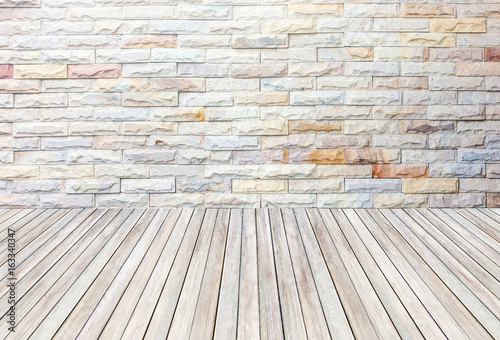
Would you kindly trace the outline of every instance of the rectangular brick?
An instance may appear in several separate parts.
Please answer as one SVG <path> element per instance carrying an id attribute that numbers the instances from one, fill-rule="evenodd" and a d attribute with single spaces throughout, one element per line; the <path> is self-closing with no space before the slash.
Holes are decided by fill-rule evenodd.
<path id="1" fill-rule="evenodd" d="M 86 65 L 68 65 L 68 78 L 121 78 L 121 64 L 88 64 Z"/>

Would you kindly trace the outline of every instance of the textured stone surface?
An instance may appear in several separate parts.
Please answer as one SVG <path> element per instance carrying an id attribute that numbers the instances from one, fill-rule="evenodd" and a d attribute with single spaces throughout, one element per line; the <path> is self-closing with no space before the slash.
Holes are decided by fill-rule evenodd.
<path id="1" fill-rule="evenodd" d="M 500 8 L 496 0 L 361 2 L 258 0 L 64 0 L 0 0 L 0 206 L 57 208 L 74 207 L 309 207 L 338 208 L 499 207 L 500 201 Z"/>

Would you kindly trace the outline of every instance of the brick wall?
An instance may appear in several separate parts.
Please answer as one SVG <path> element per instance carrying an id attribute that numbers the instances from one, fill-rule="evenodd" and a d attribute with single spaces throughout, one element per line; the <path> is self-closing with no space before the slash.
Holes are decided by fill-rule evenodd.
<path id="1" fill-rule="evenodd" d="M 346 1 L 253 0 L 0 0 L 0 207 L 276 207 L 280 206 L 339 207 L 500 207 L 500 0 L 449 1 L 437 3 Z"/>

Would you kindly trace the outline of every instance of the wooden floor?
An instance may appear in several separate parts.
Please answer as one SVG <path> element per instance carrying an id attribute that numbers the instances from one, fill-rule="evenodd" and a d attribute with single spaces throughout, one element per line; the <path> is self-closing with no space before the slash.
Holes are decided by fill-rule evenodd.
<path id="1" fill-rule="evenodd" d="M 15 339 L 212 339 L 399 339 L 500 339 L 500 209 L 417 209 L 397 210 L 307 209 L 197 209 L 140 209 L 120 210 L 100 209 L 18 210 L 0 210 L 1 299 L 0 338 Z M 15 334 L 8 330 L 9 289 L 7 229 L 16 230 L 15 307 Z"/>

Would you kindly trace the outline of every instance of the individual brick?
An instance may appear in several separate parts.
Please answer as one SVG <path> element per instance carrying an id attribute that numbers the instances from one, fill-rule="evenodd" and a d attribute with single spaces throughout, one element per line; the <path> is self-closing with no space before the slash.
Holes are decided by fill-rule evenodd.
<path id="1" fill-rule="evenodd" d="M 155 78 L 150 80 L 150 90 L 154 91 L 177 92 L 205 92 L 205 85 L 206 81 L 202 78 Z"/>
<path id="2" fill-rule="evenodd" d="M 399 76 L 399 64 L 396 62 L 376 62 L 372 63 L 358 62 L 347 62 L 345 65 L 345 75 L 348 76 Z"/>
<path id="3" fill-rule="evenodd" d="M 289 48 L 314 47 L 328 47 L 343 46 L 343 35 L 339 33 L 317 33 L 315 34 L 296 34 L 290 35 L 289 40 Z"/>
<path id="4" fill-rule="evenodd" d="M 121 179 L 121 192 L 126 193 L 148 193 L 175 192 L 175 179 L 171 178 L 172 179 Z"/>
<path id="5" fill-rule="evenodd" d="M 373 89 L 380 90 L 423 90 L 421 89 L 427 90 L 429 85 L 427 77 L 373 77 Z"/>
<path id="6" fill-rule="evenodd" d="M 207 6 L 186 4 L 180 4 L 175 7 L 174 12 L 174 17 L 177 19 L 232 19 L 232 6 Z"/>
<path id="7" fill-rule="evenodd" d="M 178 96 L 177 92 L 124 92 L 122 96 L 122 102 L 123 106 L 138 107 L 165 106 L 178 106 Z"/>
<path id="8" fill-rule="evenodd" d="M 258 177 L 262 179 L 295 179 L 314 178 L 315 176 L 316 165 L 312 164 L 283 164 L 281 165 L 263 165 L 259 166 L 258 171 Z"/>
<path id="9" fill-rule="evenodd" d="M 316 207 L 316 194 L 261 194 L 261 206 L 264 208 L 295 208 L 302 207 L 300 208 L 309 207 Z"/>
<path id="10" fill-rule="evenodd" d="M 373 208 L 373 194 L 361 193 L 360 194 L 354 193 L 340 193 L 338 194 L 317 194 L 317 207 L 320 208 Z"/>
<path id="11" fill-rule="evenodd" d="M 456 76 L 470 76 L 474 77 L 487 76 L 500 76 L 500 63 L 476 62 L 471 63 L 463 62 L 458 62 L 457 67 Z"/>
<path id="12" fill-rule="evenodd" d="M 302 148 L 312 148 L 314 145 L 315 136 L 310 134 L 303 135 L 301 134 L 297 134 L 293 135 L 273 136 L 262 136 L 262 149 L 279 149 Z"/>
<path id="13" fill-rule="evenodd" d="M 312 90 L 315 88 L 315 78 L 309 77 L 289 77 L 285 78 L 260 78 L 260 86 L 253 90 L 259 90 L 259 88 L 263 91 L 289 91 Z M 227 82 L 227 80 L 225 79 L 222 81 Z"/>
<path id="14" fill-rule="evenodd" d="M 321 149 L 336 148 L 365 148 L 371 145 L 371 136 L 361 135 L 354 136 L 338 135 L 323 134 L 316 136 L 316 147 Z"/>
<path id="15" fill-rule="evenodd" d="M 260 177 L 258 176 L 259 166 L 257 165 L 241 165 L 237 166 L 231 165 L 205 165 L 205 178 L 212 178 L 229 177 L 233 179 L 254 179 Z"/>
<path id="16" fill-rule="evenodd" d="M 266 34 L 288 34 L 295 33 L 293 34 L 304 33 L 316 33 L 316 21 L 313 19 L 276 19 L 274 20 L 261 20 L 261 33 Z"/>
<path id="17" fill-rule="evenodd" d="M 345 90 L 349 89 L 366 90 L 370 89 L 372 86 L 372 77 L 341 77 L 343 76 L 331 77 L 326 76 L 324 77 L 319 77 L 316 79 L 317 85 L 317 90 Z"/>
<path id="18" fill-rule="evenodd" d="M 289 163 L 300 163 L 323 164 L 341 164 L 345 163 L 344 150 L 342 149 L 319 149 L 315 150 L 289 150 Z"/>
<path id="19" fill-rule="evenodd" d="M 72 179 L 65 181 L 66 193 L 120 193 L 120 179 Z"/>
<path id="20" fill-rule="evenodd" d="M 431 4 L 409 3 L 400 3 L 400 16 L 405 17 L 456 17 L 456 5 L 450 4 Z"/>
<path id="21" fill-rule="evenodd" d="M 366 164 L 389 163 L 397 163 L 400 161 L 400 157 L 399 150 L 395 149 L 345 149 L 345 164 Z"/>
<path id="22" fill-rule="evenodd" d="M 53 65 L 48 64 L 44 65 L 14 65 L 14 78 L 19 79 L 46 79 L 67 78 L 67 65 Z"/>
<path id="23" fill-rule="evenodd" d="M 205 207 L 230 208 L 260 208 L 260 194 L 232 194 L 210 193 L 205 194 Z"/>
<path id="24" fill-rule="evenodd" d="M 479 34 L 474 33 L 469 34 L 462 34 L 458 35 L 457 40 L 457 46 L 472 47 L 484 47 L 488 48 L 492 47 L 495 48 L 500 45 L 500 35 L 495 33 Z"/>
<path id="25" fill-rule="evenodd" d="M 332 122 L 312 121 L 294 121 L 289 123 L 289 134 L 296 133 L 308 133 L 327 132 L 338 131 L 339 133 L 342 129 L 342 123 L 337 121 Z"/>
<path id="26" fill-rule="evenodd" d="M 122 159 L 123 163 L 146 164 L 154 164 L 159 163 L 164 164 L 177 162 L 176 152 L 169 150 L 153 150 L 135 149 L 130 150 L 123 150 L 123 157 Z"/>
<path id="27" fill-rule="evenodd" d="M 63 181 L 59 180 L 14 180 L 11 184 L 11 193 L 16 194 L 37 194 L 56 193 L 60 193 L 64 192 Z"/>
<path id="28" fill-rule="evenodd" d="M 154 63 L 150 64 L 122 64 L 122 76 L 125 77 L 135 78 L 148 77 L 169 77 L 176 76 L 177 69 L 175 63 Z"/>
<path id="29" fill-rule="evenodd" d="M 198 106 L 233 106 L 233 93 L 229 92 L 212 92 L 210 93 L 179 93 L 179 106 Z"/>
<path id="30" fill-rule="evenodd" d="M 428 178 L 403 178 L 402 181 L 402 193 L 458 193 L 458 179 L 452 178 L 448 179 Z"/>
<path id="31" fill-rule="evenodd" d="M 286 63 L 273 63 L 269 65 L 267 64 L 233 64 L 231 67 L 231 73 L 234 78 L 247 78 L 270 77 L 282 77 L 287 76 L 288 69 Z"/>
<path id="32" fill-rule="evenodd" d="M 14 105 L 14 95 L 12 94 L 0 94 L 0 108 L 12 108 Z"/>
<path id="33" fill-rule="evenodd" d="M 373 165 L 373 178 L 414 178 L 429 177 L 429 171 L 427 165 L 409 164 L 392 164 L 388 165 Z"/>
<path id="34" fill-rule="evenodd" d="M 231 193 L 231 180 L 225 179 L 177 179 L 176 182 L 177 191 L 187 193 Z"/>
<path id="35" fill-rule="evenodd" d="M 341 177 L 342 178 L 348 174 L 351 178 L 355 177 L 366 178 L 372 178 L 372 165 L 337 165 L 317 165 L 317 177 L 320 178 Z"/>
<path id="36" fill-rule="evenodd" d="M 111 177 L 120 178 L 149 178 L 149 170 L 148 166 L 144 165 L 130 164 L 99 164 L 95 166 L 95 177 L 102 177 L 107 178 Z"/>
<path id="37" fill-rule="evenodd" d="M 177 39 L 177 47 L 180 48 L 226 48 L 231 47 L 231 35 L 180 35 Z"/>
<path id="38" fill-rule="evenodd" d="M 485 198 L 485 194 L 476 194 L 461 193 L 457 194 L 433 194 L 429 195 L 429 207 L 434 208 L 462 208 L 466 207 L 470 208 L 479 207 L 484 207 L 486 199 Z"/>
<path id="39" fill-rule="evenodd" d="M 331 17 L 341 17 L 343 14 L 343 4 L 290 4 L 287 6 L 288 12 L 288 18 L 306 18 L 311 16 L 315 18 L 318 16 L 326 15 L 330 18 Z"/>
<path id="40" fill-rule="evenodd" d="M 429 19 L 413 18 L 374 18 L 374 31 L 397 32 L 429 32 Z"/>
<path id="41" fill-rule="evenodd" d="M 375 119 L 421 119 L 427 117 L 427 107 L 421 106 L 374 106 L 371 110 L 372 118 Z"/>
<path id="42" fill-rule="evenodd" d="M 163 48 L 152 48 L 151 51 L 151 62 L 171 63 L 182 62 L 206 62 L 205 49 L 189 49 L 185 48 L 181 49 Z"/>
<path id="43" fill-rule="evenodd" d="M 369 31 L 371 28 L 371 21 L 360 18 L 341 18 L 331 17 L 327 16 L 323 17 L 318 16 L 316 19 L 318 32 L 334 32 L 357 31 Z"/>
<path id="44" fill-rule="evenodd" d="M 485 119 L 485 112 L 483 108 L 478 106 L 470 105 L 457 105 L 455 106 L 433 105 L 428 107 L 428 115 L 429 119 L 438 120 L 480 120 Z"/>
<path id="45" fill-rule="evenodd" d="M 271 105 L 288 105 L 289 101 L 289 96 L 288 92 L 272 91 L 267 92 L 234 92 L 234 105 L 260 105 L 264 106 Z M 211 92 L 207 95 L 213 95 Z"/>
<path id="46" fill-rule="evenodd" d="M 345 191 L 349 193 L 380 193 L 401 192 L 401 180 L 397 179 L 353 179 L 345 178 Z"/>
<path id="47" fill-rule="evenodd" d="M 500 60 L 500 48 L 486 48 L 485 51 L 485 61 L 488 62 L 499 62 Z"/>
<path id="48" fill-rule="evenodd" d="M 466 17 L 500 17 L 500 6 L 497 4 L 461 4 L 457 6 L 457 17 L 461 18 Z"/>
<path id="49" fill-rule="evenodd" d="M 192 165 L 150 165 L 150 174 L 151 178 L 172 178 L 170 177 L 179 178 L 199 178 L 204 176 L 204 166 L 193 167 Z"/>
<path id="50" fill-rule="evenodd" d="M 0 92 L 5 93 L 35 93 L 40 92 L 41 88 L 41 80 L 27 80 L 5 79 L 0 79 Z"/>
<path id="51" fill-rule="evenodd" d="M 95 205 L 98 207 L 104 207 L 108 208 L 117 207 L 140 208 L 145 208 L 149 206 L 149 195 L 145 194 L 97 194 L 95 197 L 96 200 Z"/>
<path id="52" fill-rule="evenodd" d="M 491 193 L 496 193 L 500 192 L 500 179 L 480 178 L 459 178 L 460 186 L 460 192 L 470 192 Z"/>
<path id="53" fill-rule="evenodd" d="M 429 205 L 429 200 L 428 195 L 422 194 L 407 194 L 393 193 L 387 194 L 381 193 L 379 194 L 374 194 L 373 197 L 374 204 L 374 208 L 378 209 L 395 208 L 427 208 Z"/>
<path id="54" fill-rule="evenodd" d="M 121 64 L 89 64 L 85 65 L 68 65 L 68 78 L 117 78 L 121 77 Z"/>
<path id="55" fill-rule="evenodd" d="M 272 193 L 287 192 L 287 180 L 232 180 L 232 193 Z"/>
<path id="56" fill-rule="evenodd" d="M 14 70 L 14 66 L 12 65 L 0 65 L 0 79 L 9 79 L 13 78 Z"/>
<path id="57" fill-rule="evenodd" d="M 451 34 L 439 33 L 401 33 L 401 46 L 420 46 L 437 47 L 435 46 L 444 47 L 456 47 L 456 42 L 455 35 Z"/>
<path id="58" fill-rule="evenodd" d="M 453 122 L 441 121 L 417 121 L 411 120 L 409 121 L 400 121 L 400 129 L 402 134 L 413 133 L 423 133 L 427 134 L 438 133 L 454 133 L 454 126 Z"/>
<path id="59" fill-rule="evenodd" d="M 2 171 L 0 174 L 0 180 L 24 179 L 34 178 L 38 178 L 38 167 L 35 165 L 6 165 L 2 167 Z"/>
<path id="60" fill-rule="evenodd" d="M 274 34 L 268 35 L 255 34 L 251 35 L 232 35 L 232 48 L 273 48 L 288 47 L 288 36 L 284 34 Z"/>
<path id="61" fill-rule="evenodd" d="M 21 194 L 23 195 L 13 194 L 0 194 L 0 208 L 9 208 L 13 209 L 20 208 L 37 208 L 37 195 L 29 195 Z"/>
<path id="62" fill-rule="evenodd" d="M 458 48 L 429 48 L 429 60 L 435 62 L 477 62 L 483 60 L 483 53 L 482 49 L 478 48 L 465 48 L 462 47 Z"/>
<path id="63" fill-rule="evenodd" d="M 486 196 L 486 206 L 490 208 L 496 208 L 500 207 L 500 194 L 492 193 L 488 193 Z M 482 195 L 480 194 L 469 194 L 470 195 Z M 463 205 L 466 206 L 471 206 L 469 205 Z M 463 194 L 463 195 L 467 195 L 467 194 Z M 485 205 L 480 205 L 483 206 Z"/>
<path id="64" fill-rule="evenodd" d="M 373 60 L 377 62 L 412 61 L 422 62 L 423 61 L 428 61 L 429 57 L 429 47 L 397 47 L 375 46 L 373 49 Z"/>
<path id="65" fill-rule="evenodd" d="M 230 65 L 224 64 L 200 64 L 192 63 L 194 64 L 187 63 L 183 63 L 178 65 L 178 76 L 187 77 L 204 77 L 208 78 L 217 77 L 215 78 L 229 76 Z M 234 73 L 232 77 L 235 77 Z"/>
<path id="66" fill-rule="evenodd" d="M 289 63 L 289 76 L 312 76 L 335 75 L 342 75 L 344 71 L 343 67 L 343 63 L 323 62 L 317 63 Z"/>
<path id="67" fill-rule="evenodd" d="M 485 144 L 485 140 L 484 136 L 480 135 L 476 135 L 454 134 L 438 134 L 434 135 L 429 135 L 429 148 L 434 149 L 445 149 L 466 148 L 483 147 Z"/>
<path id="68" fill-rule="evenodd" d="M 341 91 L 300 91 L 296 92 L 290 92 L 290 105 L 327 105 L 344 104 L 344 93 Z"/>
<path id="69" fill-rule="evenodd" d="M 288 163 L 289 159 L 289 155 L 288 150 L 260 150 L 258 151 L 233 151 L 233 164 L 237 164 L 241 165 L 246 164 L 284 164 Z"/>
<path id="70" fill-rule="evenodd" d="M 372 32 L 347 32 L 344 33 L 345 39 L 345 45 L 348 46 L 401 46 L 401 35 L 398 33 Z"/>
<path id="71" fill-rule="evenodd" d="M 450 178 L 477 177 L 485 177 L 485 166 L 482 164 L 470 164 L 448 163 L 431 163 L 429 166 L 429 173 L 430 177 L 446 177 Z"/>
<path id="72" fill-rule="evenodd" d="M 486 32 L 486 27 L 484 19 L 477 19 L 473 18 L 467 19 L 461 18 L 457 19 L 453 19 L 430 19 L 430 32 L 454 32 L 458 33 L 477 32 Z"/>
<path id="73" fill-rule="evenodd" d="M 288 133 L 288 126 L 287 121 L 283 120 L 279 120 L 275 121 L 233 121 L 232 124 L 233 134 L 240 135 L 283 135 Z"/>
<path id="74" fill-rule="evenodd" d="M 445 162 L 452 162 L 456 161 L 455 156 L 455 152 L 452 150 L 402 150 L 402 163 L 420 164 L 424 163 Z"/>
<path id="75" fill-rule="evenodd" d="M 344 4 L 344 17 L 365 17 L 369 18 L 374 17 L 398 17 L 398 4 L 363 4 L 363 6 L 359 6 L 359 4 Z"/>
<path id="76" fill-rule="evenodd" d="M 398 131 L 398 121 L 382 120 L 377 121 L 365 120 L 348 120 L 344 122 L 344 134 L 373 134 L 392 133 L 396 134 Z"/>
<path id="77" fill-rule="evenodd" d="M 334 178 L 330 179 L 322 179 L 300 180 L 289 180 L 289 192 L 292 193 L 336 193 L 343 192 L 344 186 L 344 182 L 343 178 Z"/>

